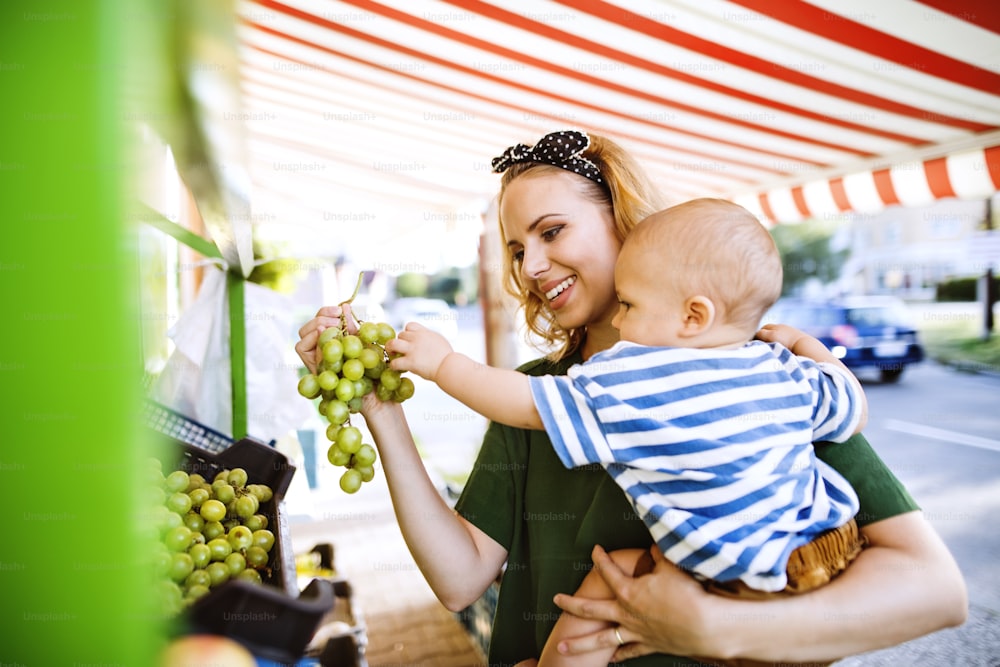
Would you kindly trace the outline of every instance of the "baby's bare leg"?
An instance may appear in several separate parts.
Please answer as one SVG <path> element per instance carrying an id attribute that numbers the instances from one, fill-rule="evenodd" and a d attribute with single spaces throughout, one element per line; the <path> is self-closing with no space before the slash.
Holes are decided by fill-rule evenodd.
<path id="1" fill-rule="evenodd" d="M 555 625 L 542 652 L 538 667 L 587 667 L 591 665 L 595 667 L 606 667 L 614 653 L 615 647 L 605 651 L 596 651 L 584 656 L 567 656 L 559 653 L 557 647 L 560 640 L 590 634 L 613 626 L 603 621 L 585 619 L 563 613 Z M 614 562 L 626 573 L 641 574 L 650 569 L 646 562 L 651 559 L 647 550 L 641 549 L 621 549 L 609 553 Z M 579 596 L 596 599 L 610 599 L 615 596 L 597 570 L 591 570 L 574 594 Z"/>

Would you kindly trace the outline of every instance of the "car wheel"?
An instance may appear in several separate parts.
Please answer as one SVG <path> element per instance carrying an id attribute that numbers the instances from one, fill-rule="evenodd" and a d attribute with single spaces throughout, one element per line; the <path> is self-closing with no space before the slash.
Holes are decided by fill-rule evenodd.
<path id="1" fill-rule="evenodd" d="M 903 366 L 886 368 L 880 370 L 880 379 L 882 383 L 889 384 L 898 382 L 903 372 Z"/>

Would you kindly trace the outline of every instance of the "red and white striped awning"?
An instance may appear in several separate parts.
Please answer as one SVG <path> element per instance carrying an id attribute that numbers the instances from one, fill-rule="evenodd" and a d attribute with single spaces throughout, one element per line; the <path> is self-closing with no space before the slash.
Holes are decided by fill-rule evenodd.
<path id="1" fill-rule="evenodd" d="M 256 217 L 292 220 L 307 230 L 337 221 L 363 221 L 370 232 L 387 239 L 421 233 L 431 221 L 452 229 L 477 218 L 498 187 L 488 162 L 511 143 L 531 143 L 546 132 L 571 126 L 616 137 L 642 161 L 674 202 L 702 195 L 731 198 L 774 221 L 791 221 L 852 211 L 873 212 L 890 205 L 921 205 L 943 197 L 986 198 L 1000 189 L 1000 3 L 973 0 L 871 1 L 865 0 L 491 0 L 244 0 L 239 6 L 240 76 Z"/>

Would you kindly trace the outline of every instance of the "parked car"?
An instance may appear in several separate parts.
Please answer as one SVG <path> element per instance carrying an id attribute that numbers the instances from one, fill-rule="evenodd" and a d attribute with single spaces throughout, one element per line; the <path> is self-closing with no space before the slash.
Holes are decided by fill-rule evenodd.
<path id="1" fill-rule="evenodd" d="M 458 334 L 458 313 L 447 302 L 441 299 L 421 297 L 403 297 L 389 305 L 389 323 L 398 331 L 402 329 L 408 321 L 417 322 L 452 339 Z"/>
<path id="2" fill-rule="evenodd" d="M 815 301 L 792 299 L 780 299 L 764 318 L 764 323 L 772 322 L 787 324 L 802 330 L 819 339 L 851 370 L 876 369 L 883 383 L 896 383 L 908 365 L 922 361 L 925 355 L 916 330 L 910 322 L 909 314 L 902 300 L 890 297 L 861 296 L 825 301 Z"/>

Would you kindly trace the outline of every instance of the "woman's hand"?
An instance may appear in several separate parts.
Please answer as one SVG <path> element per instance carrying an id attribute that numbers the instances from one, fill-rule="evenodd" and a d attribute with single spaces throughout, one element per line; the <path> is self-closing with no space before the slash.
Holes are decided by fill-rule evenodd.
<path id="1" fill-rule="evenodd" d="M 579 616 L 620 624 L 619 632 L 626 644 L 615 653 L 615 661 L 655 652 L 726 659 L 738 656 L 772 662 L 828 662 L 859 653 L 886 648 L 966 621 L 968 598 L 960 570 L 943 542 L 918 510 L 879 521 L 861 528 L 870 543 L 843 574 L 813 592 L 761 601 L 739 600 L 706 593 L 696 581 L 670 564 L 654 549 L 654 572 L 633 579 L 620 570 L 598 546 L 593 552 L 594 563 L 618 599 L 594 600 L 558 595 L 554 601 L 561 609 Z M 604 631 L 566 641 L 570 655 L 617 645 L 613 632 Z"/>
<path id="2" fill-rule="evenodd" d="M 341 324 L 341 313 L 345 315 L 345 322 L 349 333 L 357 333 L 358 324 L 351 311 L 350 304 L 344 304 L 343 309 L 339 306 L 330 306 L 322 307 L 317 313 L 315 317 L 302 326 L 298 332 L 300 339 L 295 345 L 295 351 L 311 373 L 315 373 L 321 360 L 321 351 L 317 346 L 319 336 L 326 328 L 339 328 Z"/>
<path id="3" fill-rule="evenodd" d="M 613 592 L 617 599 L 599 600 L 560 594 L 555 597 L 555 604 L 565 611 L 584 618 L 601 620 L 618 625 L 618 632 L 625 643 L 615 651 L 614 662 L 659 652 L 676 655 L 702 655 L 706 646 L 705 639 L 711 631 L 710 610 L 705 606 L 713 600 L 695 579 L 667 561 L 655 544 L 651 551 L 654 562 L 653 571 L 635 578 L 621 570 L 599 545 L 594 548 L 592 555 L 594 565 Z M 560 651 L 572 655 L 618 646 L 617 638 L 613 632 L 602 630 L 596 633 L 567 640 L 560 644 Z"/>

